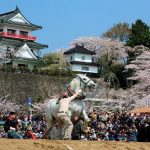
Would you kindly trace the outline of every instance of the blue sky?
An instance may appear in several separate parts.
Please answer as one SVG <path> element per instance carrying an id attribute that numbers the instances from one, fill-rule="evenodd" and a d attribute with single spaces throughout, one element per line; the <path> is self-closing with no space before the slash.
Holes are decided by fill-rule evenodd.
<path id="1" fill-rule="evenodd" d="M 47 44 L 50 48 L 42 50 L 42 54 L 54 51 L 60 48 L 69 48 L 70 42 L 79 37 L 100 36 L 111 27 L 115 24 L 122 22 L 126 22 L 130 24 L 135 22 L 137 19 L 141 19 L 150 26 L 150 0 L 0 0 L 0 13 L 5 13 L 3 12 L 11 11 L 15 9 L 17 4 L 20 9 L 23 15 L 31 22 L 35 24 L 43 26 L 44 29 L 33 32 L 33 35 L 37 36 L 37 42 L 44 44 Z"/>

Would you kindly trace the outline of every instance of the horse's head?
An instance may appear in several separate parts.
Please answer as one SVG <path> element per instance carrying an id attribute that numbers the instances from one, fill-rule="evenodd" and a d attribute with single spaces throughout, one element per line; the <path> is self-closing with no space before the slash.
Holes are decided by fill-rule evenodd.
<path id="1" fill-rule="evenodd" d="M 96 84 L 93 82 L 95 81 L 93 81 L 88 77 L 85 75 L 81 74 L 77 74 L 76 76 L 77 77 L 73 79 L 69 85 L 70 90 L 75 92 L 80 89 L 81 89 L 83 92 L 86 87 L 92 88 L 90 87 L 95 88 Z"/>
<path id="2" fill-rule="evenodd" d="M 78 79 L 79 78 L 81 80 L 79 81 L 83 83 L 83 87 L 82 88 L 88 87 L 92 87 L 95 88 L 96 84 L 95 85 L 94 80 L 93 82 L 90 78 L 83 74 L 78 74 L 76 75 Z"/>

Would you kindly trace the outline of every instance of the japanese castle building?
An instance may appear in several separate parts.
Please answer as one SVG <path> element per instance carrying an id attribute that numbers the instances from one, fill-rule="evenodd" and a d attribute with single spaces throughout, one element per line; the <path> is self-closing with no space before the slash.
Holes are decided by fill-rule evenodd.
<path id="1" fill-rule="evenodd" d="M 65 52 L 64 51 L 64 56 L 65 54 L 67 58 L 67 62 L 70 64 L 69 67 L 70 70 L 79 72 L 84 73 L 98 73 L 98 66 L 93 60 L 93 55 L 95 55 L 95 52 L 93 51 L 87 50 L 89 49 L 84 48 L 84 46 L 82 46 L 76 45 L 75 47 Z"/>
<path id="2" fill-rule="evenodd" d="M 0 58 L 0 64 L 6 64 L 4 65 L 10 64 L 16 67 L 17 68 L 22 67 L 26 67 L 32 69 L 36 67 L 40 61 L 41 59 L 39 56 L 40 50 L 47 47 L 47 45 L 40 44 L 36 42 L 35 43 L 36 37 L 32 35 L 32 31 L 42 29 L 42 27 L 31 23 L 23 16 L 18 7 L 15 7 L 17 8 L 13 11 L 2 14 L 0 14 L 0 51 L 2 55 L 3 53 L 3 57 Z"/>

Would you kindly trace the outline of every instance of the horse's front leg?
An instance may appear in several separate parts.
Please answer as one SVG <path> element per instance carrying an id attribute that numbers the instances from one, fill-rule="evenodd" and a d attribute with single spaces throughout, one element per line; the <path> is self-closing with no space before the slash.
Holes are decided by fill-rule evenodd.
<path id="1" fill-rule="evenodd" d="M 83 118 L 86 122 L 90 122 L 90 120 L 86 113 L 85 109 L 83 109 L 82 114 Z"/>

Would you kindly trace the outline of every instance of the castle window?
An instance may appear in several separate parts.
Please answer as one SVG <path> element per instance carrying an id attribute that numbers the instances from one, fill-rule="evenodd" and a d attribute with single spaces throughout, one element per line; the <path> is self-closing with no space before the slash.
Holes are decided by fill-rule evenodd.
<path id="1" fill-rule="evenodd" d="M 0 29 L 0 33 L 4 32 L 3 31 L 3 29 Z"/>
<path id="2" fill-rule="evenodd" d="M 81 56 L 81 60 L 85 60 L 85 56 Z"/>
<path id="3" fill-rule="evenodd" d="M 82 70 L 87 71 L 89 71 L 89 67 L 85 66 L 82 66 Z"/>
<path id="4" fill-rule="evenodd" d="M 20 35 L 27 36 L 28 36 L 28 32 L 24 31 L 20 31 Z"/>
<path id="5" fill-rule="evenodd" d="M 71 57 L 73 56 L 70 56 L 70 60 L 71 62 L 73 58 Z"/>
<path id="6" fill-rule="evenodd" d="M 16 30 L 11 29 L 7 29 L 8 34 L 13 35 L 16 33 Z"/>
<path id="7" fill-rule="evenodd" d="M 24 69 L 28 68 L 28 65 L 26 64 L 18 64 L 18 68 L 20 69 Z"/>

